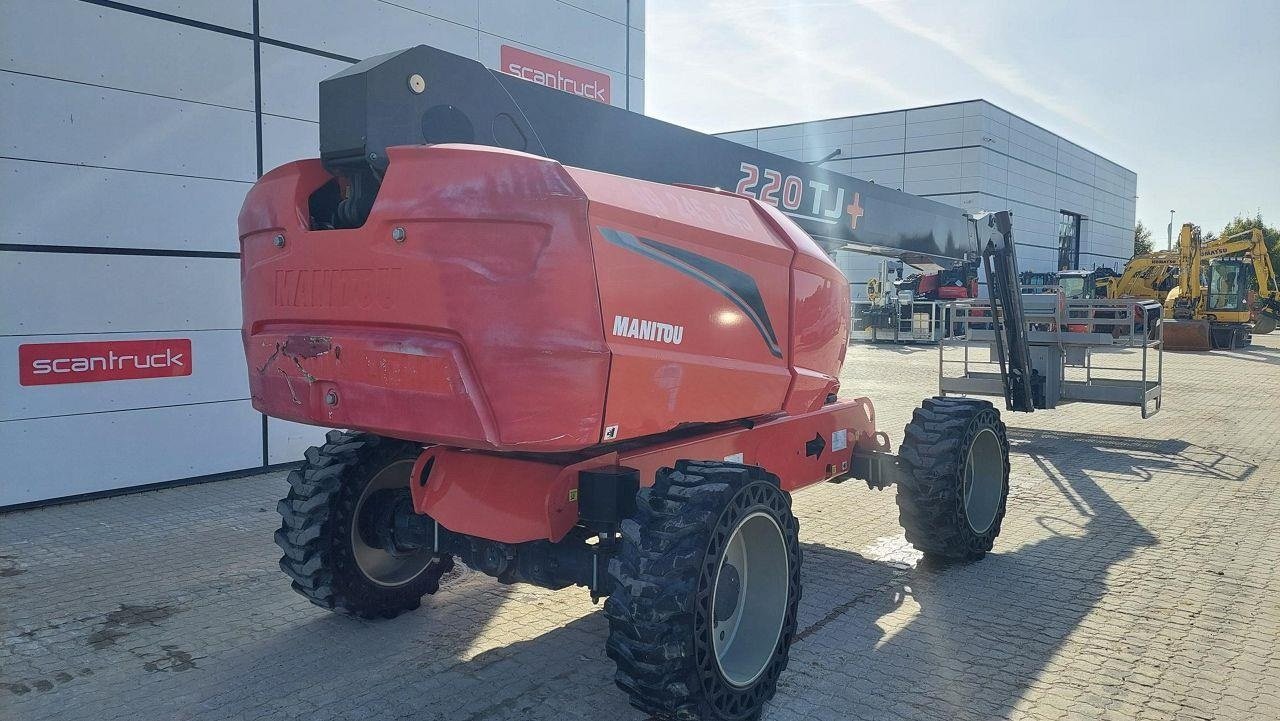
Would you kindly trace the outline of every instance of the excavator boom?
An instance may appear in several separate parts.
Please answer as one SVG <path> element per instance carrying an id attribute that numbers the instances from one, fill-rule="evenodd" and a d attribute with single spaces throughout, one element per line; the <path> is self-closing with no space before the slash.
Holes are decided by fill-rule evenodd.
<path id="1" fill-rule="evenodd" d="M 1168 316 L 1164 328 L 1164 346 L 1166 350 L 1185 351 L 1206 351 L 1212 349 L 1212 338 L 1210 324 L 1203 314 L 1197 315 L 1197 310 L 1201 305 L 1200 279 L 1201 275 L 1201 238 L 1198 230 L 1193 224 L 1184 224 L 1180 232 L 1176 254 L 1179 267 L 1178 285 L 1166 297 L 1165 305 Z"/>

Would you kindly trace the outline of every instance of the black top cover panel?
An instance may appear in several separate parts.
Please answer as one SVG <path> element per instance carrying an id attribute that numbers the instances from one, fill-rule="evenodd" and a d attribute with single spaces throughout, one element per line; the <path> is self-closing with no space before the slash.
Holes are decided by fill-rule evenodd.
<path id="1" fill-rule="evenodd" d="M 698 132 L 488 69 L 478 62 L 424 45 L 364 60 L 320 83 L 320 151 L 326 167 L 335 172 L 371 166 L 376 172 L 385 169 L 387 146 L 462 141 L 509 148 L 549 157 L 568 165 L 664 183 L 681 183 L 737 190 L 777 205 L 829 251 L 851 244 L 893 248 L 955 259 L 976 248 L 969 236 L 970 225 L 960 209 Z"/>

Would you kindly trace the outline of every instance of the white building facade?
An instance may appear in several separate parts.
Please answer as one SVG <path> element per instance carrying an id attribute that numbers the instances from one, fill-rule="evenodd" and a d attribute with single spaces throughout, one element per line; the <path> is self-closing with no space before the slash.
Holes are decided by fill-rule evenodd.
<path id="1" fill-rule="evenodd" d="M 722 133 L 719 137 L 805 161 L 819 160 L 838 150 L 840 154 L 822 165 L 829 169 L 952 205 L 969 212 L 1010 209 L 1013 213 L 1020 269 L 1038 271 L 1106 266 L 1118 269 L 1132 256 L 1137 174 L 984 100 L 934 106 Z M 879 258 L 841 251 L 836 260 L 849 279 L 855 298 L 865 298 L 865 279 L 875 274 Z"/>
<path id="2" fill-rule="evenodd" d="M 0 0 L 0 198 L 0 446 L 0 507 L 237 471 L 297 460 L 305 448 L 321 439 L 323 430 L 264 418 L 251 408 L 241 341 L 237 215 L 247 189 L 261 173 L 292 159 L 318 156 L 318 82 L 356 60 L 420 44 L 435 46 L 509 73 L 577 75 L 598 100 L 642 112 L 644 93 L 644 0 L 345 0 L 339 3 L 304 0 L 125 0 Z"/>

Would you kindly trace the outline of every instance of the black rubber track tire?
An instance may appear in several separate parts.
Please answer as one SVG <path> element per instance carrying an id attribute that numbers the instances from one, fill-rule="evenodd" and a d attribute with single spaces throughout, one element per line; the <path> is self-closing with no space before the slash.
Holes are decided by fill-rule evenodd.
<path id="1" fill-rule="evenodd" d="M 384 468 L 392 463 L 416 458 L 422 446 L 366 433 L 329 431 L 324 446 L 307 448 L 303 465 L 289 474 L 289 494 L 276 505 L 283 522 L 274 539 L 284 553 L 279 566 L 292 580 L 292 588 L 317 606 L 345 615 L 368 619 L 391 618 L 420 607 L 422 596 L 438 591 L 440 577 L 453 568 L 452 556 L 441 556 L 414 579 L 397 587 L 379 586 L 368 579 L 355 562 L 350 539 L 356 506 L 366 485 Z"/>
<path id="2" fill-rule="evenodd" d="M 621 548 L 609 567 L 615 586 L 603 609 L 611 625 L 606 652 L 617 664 L 616 681 L 635 707 L 658 719 L 758 719 L 764 703 L 774 696 L 778 677 L 785 668 L 796 629 L 796 611 L 801 594 L 798 523 L 791 511 L 790 496 L 778 488 L 778 479 L 759 468 L 724 462 L 677 461 L 676 468 L 659 469 L 653 486 L 638 492 L 636 516 L 623 522 Z M 710 636 L 711 593 L 721 552 L 740 518 L 762 508 L 767 510 L 782 529 L 788 556 L 788 597 L 782 630 L 770 661 L 758 680 L 740 690 L 726 683 L 718 669 Z"/>
<path id="3" fill-rule="evenodd" d="M 967 398 L 937 397 L 925 400 L 906 427 L 899 455 L 902 472 L 897 491 L 900 523 L 909 542 L 928 557 L 962 561 L 978 560 L 991 550 L 1005 514 L 1009 487 L 1009 468 L 1007 430 L 997 411 L 989 401 Z M 964 498 L 964 472 L 969 446 L 983 429 L 991 429 L 998 439 L 1001 451 L 1003 475 L 999 504 L 993 521 L 984 533 L 975 533 L 966 517 Z"/>

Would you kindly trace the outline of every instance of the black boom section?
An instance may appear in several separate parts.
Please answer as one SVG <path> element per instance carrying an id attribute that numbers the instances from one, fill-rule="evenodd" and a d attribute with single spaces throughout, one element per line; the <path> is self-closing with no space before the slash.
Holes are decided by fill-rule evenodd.
<path id="1" fill-rule="evenodd" d="M 448 142 L 468 142 L 526 151 L 579 167 L 664 183 L 682 183 L 742 191 L 777 205 L 829 251 L 851 242 L 897 248 L 956 259 L 972 248 L 963 212 L 956 208 L 698 132 L 494 71 L 477 62 L 424 45 L 362 61 L 320 83 L 320 154 L 329 171 L 352 178 L 379 178 L 386 165 L 387 146 Z M 352 221 L 367 211 L 367 197 L 351 203 Z"/>

